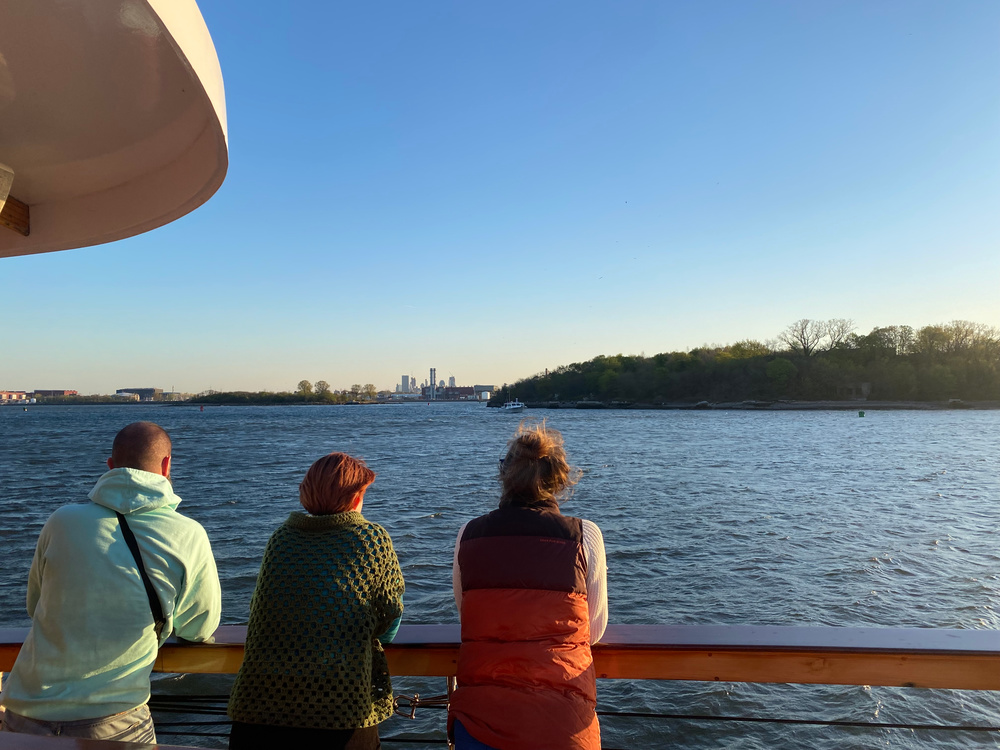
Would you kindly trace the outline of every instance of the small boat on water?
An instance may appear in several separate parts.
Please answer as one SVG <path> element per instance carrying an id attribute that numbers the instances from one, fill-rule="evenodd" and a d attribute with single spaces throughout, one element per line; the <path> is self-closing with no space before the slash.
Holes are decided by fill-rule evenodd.
<path id="1" fill-rule="evenodd" d="M 516 397 L 513 401 L 507 400 L 501 409 L 502 412 L 511 413 L 521 413 L 525 408 L 525 404 L 519 401 Z"/>

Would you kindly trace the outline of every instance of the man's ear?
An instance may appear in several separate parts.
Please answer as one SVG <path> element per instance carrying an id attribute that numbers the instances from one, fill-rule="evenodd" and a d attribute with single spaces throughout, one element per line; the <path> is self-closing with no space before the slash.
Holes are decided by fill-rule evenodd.
<path id="1" fill-rule="evenodd" d="M 161 475 L 165 477 L 169 477 L 170 475 L 171 456 L 169 455 L 164 457 L 161 464 Z"/>
<path id="2" fill-rule="evenodd" d="M 109 457 L 107 460 L 107 465 L 109 469 L 114 469 L 115 467 L 114 463 L 112 458 Z"/>

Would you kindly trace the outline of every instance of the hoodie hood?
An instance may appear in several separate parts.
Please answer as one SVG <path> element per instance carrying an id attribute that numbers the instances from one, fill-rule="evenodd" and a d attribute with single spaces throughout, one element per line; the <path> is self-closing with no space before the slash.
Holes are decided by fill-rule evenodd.
<path id="1" fill-rule="evenodd" d="M 182 499 L 173 493 L 172 486 L 167 478 L 157 474 L 130 468 L 117 468 L 109 471 L 100 478 L 88 496 L 93 502 L 114 511 L 125 514 L 148 511 L 163 507 L 175 509 Z"/>

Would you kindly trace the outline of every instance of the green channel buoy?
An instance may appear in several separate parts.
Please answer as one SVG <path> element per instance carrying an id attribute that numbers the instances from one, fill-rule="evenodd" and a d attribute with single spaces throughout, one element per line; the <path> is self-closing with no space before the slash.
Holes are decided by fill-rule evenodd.
<path id="1" fill-rule="evenodd" d="M 863 411 L 859 411 L 857 415 L 861 418 L 865 417 L 865 412 Z"/>

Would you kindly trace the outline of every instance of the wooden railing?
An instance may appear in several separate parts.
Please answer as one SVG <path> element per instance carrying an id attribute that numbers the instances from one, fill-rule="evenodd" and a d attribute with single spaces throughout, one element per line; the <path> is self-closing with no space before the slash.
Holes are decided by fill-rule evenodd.
<path id="1" fill-rule="evenodd" d="M 813 627 L 612 625 L 594 649 L 595 667 L 599 678 L 864 685 L 985 690 L 1000 690 L 1000 631 L 923 629 Z M 404 625 L 387 651 L 391 674 L 403 676 L 454 676 L 459 646 L 459 625 L 450 625 Z M 241 665 L 246 628 L 242 626 L 221 626 L 212 645 L 169 642 L 160 650 L 154 670 L 175 673 L 235 673 Z M 0 629 L 0 672 L 10 671 L 27 629 Z"/>

